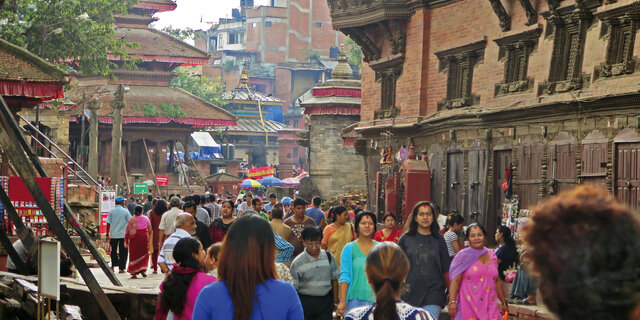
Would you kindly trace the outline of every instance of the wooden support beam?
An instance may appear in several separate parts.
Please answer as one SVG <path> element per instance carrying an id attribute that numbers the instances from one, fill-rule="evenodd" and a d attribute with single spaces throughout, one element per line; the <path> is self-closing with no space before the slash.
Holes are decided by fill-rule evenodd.
<path id="1" fill-rule="evenodd" d="M 0 228 L 0 244 L 4 247 L 7 252 L 13 263 L 17 268 L 20 273 L 24 275 L 29 275 L 30 271 L 25 262 L 20 257 L 13 246 L 13 245 L 5 232 L 3 228 Z"/>
<path id="2" fill-rule="evenodd" d="M 158 195 L 161 195 L 161 192 L 157 182 L 155 173 L 153 165 L 148 149 L 148 148 L 145 137 L 144 139 L 143 137 L 143 142 L 146 153 L 147 158 L 149 163 L 152 174 L 154 178 L 154 183 L 158 192 Z"/>
<path id="3" fill-rule="evenodd" d="M 91 292 L 104 313 L 107 319 L 121 319 L 114 306 L 108 298 L 86 263 L 78 249 L 60 221 L 58 217 L 34 178 L 36 177 L 34 169 L 31 164 L 33 163 L 41 176 L 46 176 L 44 169 L 28 144 L 23 148 L 18 148 L 19 146 L 24 147 L 23 142 L 27 143 L 20 134 L 17 124 L 4 100 L 0 95 L 0 118 L 4 127 L 5 134 L 0 135 L 0 144 L 15 167 L 38 206 L 48 222 L 49 227 L 54 233 L 71 260 L 83 278 L 85 283 Z M 9 141 L 5 139 L 8 135 Z"/>
<path id="4" fill-rule="evenodd" d="M 29 255 L 33 255 L 35 251 L 33 235 L 27 230 L 19 215 L 16 211 L 7 194 L 4 189 L 5 188 L 0 187 L 0 199 L 7 214 L 9 218 L 13 222 L 16 233 L 21 240 L 23 244 L 27 250 Z M 0 140 L 6 135 L 5 131 L 0 134 Z M 8 136 L 3 138 L 8 140 Z"/>
<path id="5" fill-rule="evenodd" d="M 511 18 L 506 11 L 500 0 L 488 0 L 491 4 L 493 9 L 497 16 L 499 20 L 499 24 L 503 32 L 509 31 L 511 26 Z"/>
<path id="6" fill-rule="evenodd" d="M 535 9 L 532 5 L 530 1 L 531 0 L 519 0 L 523 8 L 524 9 L 528 19 L 527 25 L 532 25 L 537 23 L 538 15 Z"/>

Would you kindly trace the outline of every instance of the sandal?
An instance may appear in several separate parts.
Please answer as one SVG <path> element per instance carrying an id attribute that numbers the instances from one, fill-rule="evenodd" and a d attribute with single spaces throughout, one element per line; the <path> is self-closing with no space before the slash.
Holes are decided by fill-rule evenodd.
<path id="1" fill-rule="evenodd" d="M 146 278 L 147 276 L 145 272 L 143 272 L 139 273 L 144 277 L 142 278 Z"/>
<path id="2" fill-rule="evenodd" d="M 533 305 L 535 304 L 531 302 L 526 298 L 521 300 L 517 303 L 524 305 Z"/>

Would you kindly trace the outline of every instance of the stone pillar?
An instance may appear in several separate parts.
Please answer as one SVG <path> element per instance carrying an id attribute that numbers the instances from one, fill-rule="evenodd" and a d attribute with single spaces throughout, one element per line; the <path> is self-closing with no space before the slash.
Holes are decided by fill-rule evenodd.
<path id="1" fill-rule="evenodd" d="M 122 185 L 122 181 L 121 177 L 122 173 L 122 119 L 123 121 L 122 110 L 125 106 L 124 101 L 124 92 L 125 94 L 124 86 L 120 84 L 115 94 L 115 99 L 110 103 L 113 109 L 112 138 L 112 149 L 110 163 L 111 185 Z"/>
<path id="2" fill-rule="evenodd" d="M 90 120 L 89 143 L 89 148 L 88 171 L 89 175 L 97 181 L 99 179 L 98 174 L 98 132 L 98 126 L 99 122 L 98 115 L 98 109 L 100 108 L 100 104 L 95 99 L 88 104 L 88 108 L 90 111 Z"/>

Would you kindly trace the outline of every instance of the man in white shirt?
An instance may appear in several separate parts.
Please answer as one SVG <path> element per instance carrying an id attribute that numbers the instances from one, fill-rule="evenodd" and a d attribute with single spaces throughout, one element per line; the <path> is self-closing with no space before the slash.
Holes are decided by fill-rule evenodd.
<path id="1" fill-rule="evenodd" d="M 253 196 L 250 194 L 246 194 L 244 198 L 243 196 L 243 203 L 238 206 L 238 209 L 239 215 L 242 215 L 244 212 L 252 209 L 252 204 Z"/>
<path id="2" fill-rule="evenodd" d="M 181 202 L 180 198 L 175 196 L 170 199 L 170 209 L 162 215 L 161 220 L 159 226 L 160 231 L 159 238 L 159 246 L 161 246 L 165 239 L 171 235 L 175 230 L 175 224 L 176 218 L 179 214 L 183 212 L 180 208 Z"/>

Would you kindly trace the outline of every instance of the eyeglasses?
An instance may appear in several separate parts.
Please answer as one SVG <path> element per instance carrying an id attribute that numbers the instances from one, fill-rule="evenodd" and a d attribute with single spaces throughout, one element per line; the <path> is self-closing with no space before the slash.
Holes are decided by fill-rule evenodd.
<path id="1" fill-rule="evenodd" d="M 321 246 L 321 242 L 305 242 L 305 246 L 310 247 L 319 247 Z"/>

